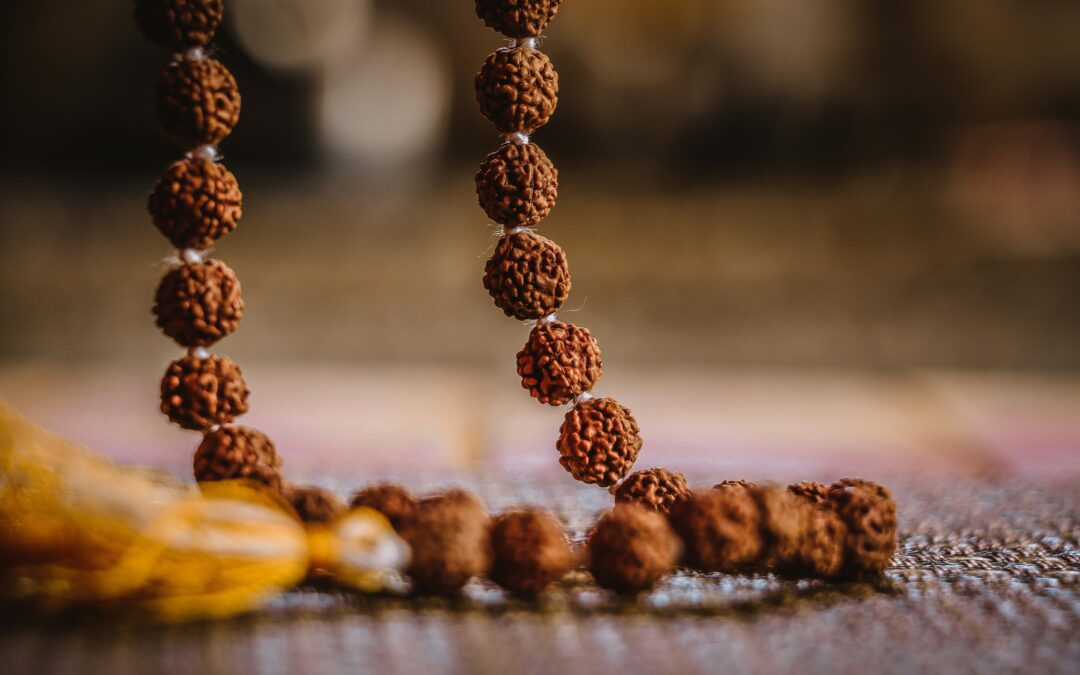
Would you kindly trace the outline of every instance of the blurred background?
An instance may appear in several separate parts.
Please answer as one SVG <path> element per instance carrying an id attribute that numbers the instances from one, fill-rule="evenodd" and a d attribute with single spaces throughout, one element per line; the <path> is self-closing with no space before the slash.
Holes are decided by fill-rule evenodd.
<path id="1" fill-rule="evenodd" d="M 563 319 L 588 326 L 601 342 L 606 369 L 597 393 L 616 396 L 635 411 L 647 442 L 637 466 L 665 465 L 707 478 L 813 477 L 876 471 L 944 470 L 984 475 L 1080 472 L 1080 39 L 1080 3 L 1068 0 L 567 0 L 542 45 L 560 71 L 560 102 L 554 120 L 534 136 L 560 169 L 560 202 L 539 230 L 567 249 L 575 287 Z M 475 109 L 471 76 L 502 39 L 475 18 L 471 0 L 230 0 L 215 54 L 235 73 L 244 98 L 240 125 L 221 150 L 245 191 L 245 221 L 214 251 L 240 275 L 248 308 L 240 330 L 217 348 L 241 364 L 253 393 L 247 423 L 267 430 L 297 475 L 347 467 L 361 476 L 468 470 L 561 475 L 553 445 L 563 412 L 538 406 L 520 389 L 513 360 L 529 329 L 498 313 L 479 282 L 495 231 L 475 202 L 472 173 L 501 139 Z M 120 459 L 164 465 L 186 475 L 195 437 L 170 426 L 156 410 L 159 376 L 180 351 L 154 329 L 149 307 L 169 249 L 145 214 L 145 196 L 178 150 L 155 126 L 152 101 L 157 74 L 168 57 L 137 35 L 128 1 L 15 1 L 0 8 L 3 166 L 0 203 L 0 397 L 40 422 Z"/>

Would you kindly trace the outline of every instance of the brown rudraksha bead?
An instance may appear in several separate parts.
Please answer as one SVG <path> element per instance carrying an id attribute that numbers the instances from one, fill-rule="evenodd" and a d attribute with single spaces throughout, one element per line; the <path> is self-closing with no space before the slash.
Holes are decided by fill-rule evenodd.
<path id="1" fill-rule="evenodd" d="M 669 513 L 672 507 L 679 502 L 689 498 L 692 494 L 683 474 L 660 468 L 654 468 L 631 473 L 615 491 L 616 502 L 634 502 L 665 514 Z"/>
<path id="2" fill-rule="evenodd" d="M 816 504 L 823 501 L 827 498 L 829 487 L 823 484 L 812 481 L 804 481 L 789 485 L 786 487 L 791 493 L 808 501 L 812 504 Z"/>
<path id="3" fill-rule="evenodd" d="M 193 264 L 184 264 L 168 272 L 163 278 L 157 290 L 153 309 L 157 325 L 167 335 L 186 347 L 209 346 L 232 333 L 238 325 L 243 313 L 240 283 L 231 269 L 219 260 L 212 260 Z"/>
<path id="4" fill-rule="evenodd" d="M 681 547 L 679 541 L 665 517 L 655 511 L 633 503 L 622 503 L 600 518 L 590 533 L 587 544 L 589 570 L 601 587 L 621 593 L 633 594 L 650 589 L 678 563 Z"/>
<path id="5" fill-rule="evenodd" d="M 193 148 L 202 145 L 216 145 L 229 135 L 238 122 L 241 106 L 241 97 L 234 77 L 224 65 L 213 59 L 204 58 L 195 60 L 182 59 L 171 64 L 162 71 L 157 90 L 157 114 L 160 125 L 172 138 L 186 148 Z"/>
<path id="6" fill-rule="evenodd" d="M 412 580 L 415 592 L 427 595 L 446 595 L 458 592 L 471 578 L 485 574 L 489 567 L 491 558 L 488 514 L 481 501 L 472 494 L 459 491 L 452 491 L 445 494 L 427 498 L 420 501 L 413 515 L 406 522 L 399 534 L 409 544 L 412 554 L 406 573 Z"/>
<path id="7" fill-rule="evenodd" d="M 399 485 L 384 483 L 359 489 L 351 496 L 349 504 L 349 508 L 368 508 L 376 511 L 385 516 L 395 530 L 400 530 L 416 510 L 418 501 L 414 495 L 407 489 Z"/>
<path id="8" fill-rule="evenodd" d="M 895 504 L 888 489 L 876 483 L 859 479 L 843 479 L 830 486 L 827 502 L 843 522 L 847 530 L 843 576 L 858 578 L 879 575 L 887 567 L 896 548 L 897 517 Z"/>
<path id="9" fill-rule="evenodd" d="M 792 566 L 798 562 L 805 526 L 804 519 L 808 513 L 800 507 L 806 502 L 779 485 L 766 485 L 747 490 L 756 501 L 760 515 L 760 532 L 763 548 L 759 562 L 766 567 L 779 569 Z"/>
<path id="10" fill-rule="evenodd" d="M 777 571 L 783 575 L 798 577 L 834 578 L 840 573 L 843 562 L 846 538 L 846 528 L 837 514 L 825 504 L 814 504 L 803 502 L 797 506 L 804 512 L 802 517 L 803 529 L 797 557 L 779 565 Z"/>
<path id="11" fill-rule="evenodd" d="M 339 497 L 328 490 L 315 486 L 295 486 L 289 485 L 282 490 L 282 494 L 294 508 L 297 514 L 304 523 L 317 524 L 331 523 L 346 513 L 346 506 Z"/>
<path id="12" fill-rule="evenodd" d="M 591 389 L 599 379 L 602 371 L 601 355 L 597 342 L 586 328 L 556 321 L 538 323 L 530 333 L 527 343 L 517 354 L 517 371 L 522 380 L 522 385 L 531 395 L 542 403 L 556 406 L 565 404 Z"/>
<path id="13" fill-rule="evenodd" d="M 558 172 L 543 150 L 534 143 L 506 142 L 494 152 L 488 155 L 476 174 L 476 186 L 479 204 L 490 219 L 507 229 L 534 226 L 548 216 L 556 201 L 558 193 Z"/>
<path id="14" fill-rule="evenodd" d="M 760 530 L 760 510 L 757 502 L 747 489 L 730 490 L 707 490 L 698 492 L 688 499 L 675 505 L 669 518 L 684 545 L 684 563 L 691 567 L 706 572 L 720 571 L 727 572 L 739 571 L 755 563 L 761 554 L 763 546 Z"/>
<path id="15" fill-rule="evenodd" d="M 558 99 L 558 76 L 547 56 L 540 51 L 526 47 L 502 48 L 489 55 L 475 79 L 476 97 L 481 113 L 503 133 L 519 133 L 530 134 L 547 123 L 554 112 Z"/>
<path id="16" fill-rule="evenodd" d="M 562 0 L 476 0 L 476 12 L 486 25 L 508 37 L 515 38 L 537 37 L 557 14 Z"/>
<path id="17" fill-rule="evenodd" d="M 205 431 L 215 426 L 226 424 L 247 411 L 249 394 L 240 369 L 235 363 L 226 357 L 211 355 L 203 359 L 190 353 L 170 364 L 161 384 L 161 410 L 173 422 L 185 429 Z"/>
<path id="18" fill-rule="evenodd" d="M 557 447 L 560 453 L 560 463 L 576 480 L 604 487 L 614 485 L 630 471 L 642 446 L 642 441 L 638 426 L 629 409 L 610 398 L 595 398 L 577 403 L 566 415 L 561 426 Z"/>
<path id="19" fill-rule="evenodd" d="M 574 557 L 558 520 L 548 512 L 532 509 L 505 512 L 493 519 L 490 533 L 493 556 L 492 565 L 488 575 L 490 579 L 508 590 L 520 595 L 535 596 L 563 577 L 574 566 Z"/>
<path id="20" fill-rule="evenodd" d="M 244 426 L 224 426 L 206 433 L 193 458 L 194 479 L 198 482 L 210 482 L 226 480 L 252 480 L 276 489 L 281 487 L 281 462 L 273 442 L 262 432 Z"/>
<path id="21" fill-rule="evenodd" d="M 561 247 L 548 239 L 527 231 L 522 231 L 502 238 L 486 265 L 483 283 L 496 304 L 506 315 L 522 320 L 538 320 L 559 310 L 569 295 L 571 285 L 570 274 L 565 255 Z"/>
<path id="22" fill-rule="evenodd" d="M 191 248 L 202 250 L 208 248 L 216 241 L 236 228 L 242 216 L 242 194 L 235 177 L 224 165 L 207 160 L 193 158 L 178 161 L 168 167 L 159 180 L 148 200 L 148 209 L 158 230 L 178 249 Z"/>
<path id="23" fill-rule="evenodd" d="M 194 47 L 204 47 L 210 43 L 222 20 L 224 9 L 222 0 L 135 0 L 135 16 L 138 27 L 149 40 L 166 49 L 180 51 Z"/>

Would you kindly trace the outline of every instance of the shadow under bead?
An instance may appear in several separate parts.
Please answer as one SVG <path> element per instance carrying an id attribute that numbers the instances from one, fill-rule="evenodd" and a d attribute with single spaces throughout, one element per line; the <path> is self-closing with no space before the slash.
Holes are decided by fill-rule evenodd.
<path id="1" fill-rule="evenodd" d="M 617 502 L 633 502 L 660 512 L 666 515 L 678 503 L 691 497 L 692 493 L 683 474 L 660 468 L 653 468 L 632 473 L 615 489 L 615 498 Z"/>
<path id="2" fill-rule="evenodd" d="M 153 311 L 157 327 L 183 347 L 209 346 L 234 332 L 242 318 L 244 305 L 239 281 L 232 270 L 221 261 L 212 260 L 199 263 L 181 265 L 166 274 L 157 289 Z"/>
<path id="3" fill-rule="evenodd" d="M 178 249 L 190 248 L 205 250 L 222 237 L 235 229 L 242 217 L 242 194 L 235 176 L 222 164 L 207 160 L 191 158 L 175 162 L 165 170 L 148 199 L 148 209 L 158 230 Z"/>
<path id="4" fill-rule="evenodd" d="M 271 439 L 258 430 L 241 426 L 224 426 L 206 433 L 193 458 L 194 479 L 199 482 L 210 482 L 235 479 L 255 481 L 279 490 L 282 484 L 280 471 L 282 462 Z"/>
<path id="5" fill-rule="evenodd" d="M 880 575 L 888 565 L 896 549 L 897 517 L 895 504 L 888 489 L 876 483 L 860 479 L 843 479 L 830 486 L 827 502 L 843 522 L 847 530 L 843 576 L 857 578 Z"/>
<path id="6" fill-rule="evenodd" d="M 136 0 L 134 13 L 137 25 L 146 38 L 163 48 L 174 51 L 181 51 L 194 47 L 205 47 L 210 43 L 222 20 L 224 13 L 223 0 Z"/>
<path id="7" fill-rule="evenodd" d="M 239 366 L 226 357 L 211 355 L 204 359 L 190 354 L 171 363 L 161 383 L 161 410 L 173 422 L 184 429 L 206 431 L 215 426 L 227 424 L 236 417 L 247 412 L 249 392 L 244 381 Z"/>
<path id="8" fill-rule="evenodd" d="M 643 444 L 638 426 L 629 409 L 612 399 L 604 397 L 578 402 L 566 415 L 561 426 L 557 447 L 560 453 L 560 464 L 577 480 L 602 487 L 610 487 L 624 477 L 631 469 Z"/>
<path id="9" fill-rule="evenodd" d="M 540 51 L 526 47 L 502 48 L 489 55 L 475 79 L 476 100 L 483 115 L 505 134 L 516 133 L 530 134 L 548 122 L 553 114 L 558 103 L 558 76 L 547 56 Z"/>
<path id="10" fill-rule="evenodd" d="M 488 575 L 491 580 L 514 593 L 525 596 L 535 596 L 563 577 L 573 568 L 575 560 L 560 523 L 554 516 L 547 512 L 533 509 L 505 512 L 492 520 L 490 535 L 493 558 L 491 568 Z"/>
<path id="11" fill-rule="evenodd" d="M 522 320 L 537 320 L 556 312 L 562 307 L 570 293 L 571 282 L 568 264 L 562 248 L 548 239 L 527 231 L 523 231 L 500 238 L 492 256 L 486 263 L 483 284 L 497 305 L 506 315 Z"/>
<path id="12" fill-rule="evenodd" d="M 534 143 L 506 142 L 488 156 L 480 167 L 475 178 L 478 202 L 489 218 L 506 228 L 534 226 L 549 215 L 556 202 L 558 194 L 558 172 L 543 150 Z"/>
<path id="13" fill-rule="evenodd" d="M 308 524 L 320 524 L 331 523 L 345 514 L 346 506 L 338 496 L 328 490 L 315 486 L 296 486 L 290 485 L 283 488 L 282 494 L 293 507 L 302 521 Z"/>
<path id="14" fill-rule="evenodd" d="M 162 71 L 157 90 L 157 117 L 162 129 L 183 147 L 190 149 L 202 145 L 216 145 L 229 135 L 238 122 L 241 108 L 241 98 L 235 78 L 223 64 L 213 59 L 206 58 L 194 60 L 182 59 L 171 64 Z"/>
<path id="15" fill-rule="evenodd" d="M 583 393 L 591 390 L 602 374 L 602 361 L 598 344 L 586 328 L 557 321 L 540 323 L 533 328 L 525 345 L 517 354 L 517 371 L 522 380 L 522 385 L 531 395 L 542 403 L 555 406 L 564 405 Z"/>
<path id="16" fill-rule="evenodd" d="M 490 565 L 491 557 L 488 514 L 481 501 L 471 493 L 456 490 L 421 500 L 414 514 L 405 524 L 399 534 L 410 546 L 412 554 L 406 573 L 411 579 L 415 593 L 425 595 L 449 595 L 457 592 L 473 578 L 485 574 Z"/>
<path id="17" fill-rule="evenodd" d="M 355 492 L 350 499 L 349 508 L 368 508 L 376 511 L 385 516 L 395 530 L 400 531 L 404 525 L 417 509 L 418 501 L 414 495 L 407 489 L 399 485 L 384 483 L 363 488 Z"/>
<path id="18" fill-rule="evenodd" d="M 508 37 L 515 38 L 537 37 L 557 14 L 562 0 L 476 0 L 476 13 L 487 26 Z"/>
<path id="19" fill-rule="evenodd" d="M 587 544 L 589 570 L 601 587 L 625 594 L 634 594 L 650 589 L 664 576 L 673 570 L 679 559 L 681 547 L 678 538 L 666 519 L 659 513 L 636 504 L 618 504 L 609 512 L 600 518 L 590 533 Z"/>
<path id="20" fill-rule="evenodd" d="M 684 563 L 693 568 L 705 572 L 737 572 L 758 561 L 763 549 L 760 527 L 761 516 L 757 501 L 744 489 L 729 490 L 707 490 L 698 492 L 672 509 L 669 519 L 684 544 Z"/>

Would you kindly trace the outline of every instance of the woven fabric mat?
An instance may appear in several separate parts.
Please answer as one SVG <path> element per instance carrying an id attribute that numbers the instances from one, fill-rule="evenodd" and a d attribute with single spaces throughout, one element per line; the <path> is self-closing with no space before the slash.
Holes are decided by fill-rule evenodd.
<path id="1" fill-rule="evenodd" d="M 473 582 L 459 600 L 418 600 L 391 593 L 373 597 L 307 589 L 290 592 L 257 613 L 227 621 L 167 627 L 80 620 L 58 622 L 9 615 L 0 629 L 0 670 L 4 673 L 271 673 L 665 673 L 727 672 L 742 673 L 1077 672 L 1080 658 L 1080 484 L 954 482 L 920 483 L 899 481 L 892 484 L 900 508 L 901 532 L 899 552 L 882 583 L 845 585 L 782 581 L 769 576 L 675 574 L 652 593 L 630 602 L 600 592 L 585 573 L 576 573 L 534 604 L 509 598 L 488 583 Z M 576 539 L 611 500 L 602 490 L 583 490 L 567 480 L 528 485 L 487 478 L 466 485 L 481 492 L 494 510 L 520 504 L 542 504 L 559 511 Z M 346 491 L 331 478 L 321 483 Z M 420 490 L 434 486 L 411 481 Z"/>

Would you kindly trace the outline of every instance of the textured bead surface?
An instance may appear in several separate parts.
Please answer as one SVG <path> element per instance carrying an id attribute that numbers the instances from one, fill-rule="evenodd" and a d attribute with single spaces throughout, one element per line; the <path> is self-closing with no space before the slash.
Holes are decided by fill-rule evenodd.
<path id="1" fill-rule="evenodd" d="M 712 489 L 720 491 L 733 490 L 747 490 L 758 487 L 755 483 L 751 481 L 743 479 L 738 479 L 736 480 L 725 480 L 713 486 Z"/>
<path id="2" fill-rule="evenodd" d="M 213 355 L 202 359 L 190 354 L 170 364 L 161 384 L 161 410 L 173 422 L 185 429 L 205 431 L 214 426 L 226 424 L 247 411 L 249 393 L 239 367 L 228 358 Z"/>
<path id="3" fill-rule="evenodd" d="M 779 572 L 788 576 L 824 578 L 828 579 L 836 577 L 839 573 L 843 564 L 846 539 L 846 528 L 838 515 L 824 504 L 803 503 L 799 506 L 805 513 L 802 519 L 803 531 L 797 559 L 780 567 Z"/>
<path id="4" fill-rule="evenodd" d="M 732 572 L 746 568 L 757 561 L 763 549 L 760 531 L 760 512 L 757 502 L 746 489 L 731 490 L 708 490 L 695 493 L 691 498 L 676 505 L 669 516 L 671 522 L 684 544 L 684 562 L 697 570 L 709 572 L 717 571 Z"/>
<path id="5" fill-rule="evenodd" d="M 683 474 L 660 468 L 653 468 L 632 473 L 626 479 L 616 490 L 615 499 L 619 502 L 634 502 L 665 514 L 669 513 L 674 505 L 690 497 L 692 493 Z"/>
<path id="6" fill-rule="evenodd" d="M 776 485 L 766 485 L 750 489 L 749 494 L 756 500 L 760 515 L 760 531 L 763 547 L 760 563 L 765 566 L 778 569 L 790 567 L 798 563 L 802 540 L 806 524 L 804 520 L 808 512 L 801 507 L 806 502 L 783 487 Z"/>
<path id="7" fill-rule="evenodd" d="M 224 9 L 222 0 L 135 0 L 135 19 L 140 30 L 149 40 L 166 49 L 180 51 L 194 47 L 204 47 L 210 43 L 223 18 Z"/>
<path id="8" fill-rule="evenodd" d="M 630 471 L 643 444 L 637 424 L 629 410 L 611 398 L 597 398 L 580 402 L 568 412 L 561 426 L 557 447 L 560 453 L 560 463 L 575 479 L 608 488 L 617 482 Z"/>
<path id="9" fill-rule="evenodd" d="M 570 293 L 571 281 L 566 257 L 561 247 L 548 239 L 528 231 L 522 231 L 500 239 L 491 258 L 486 263 L 483 284 L 497 306 L 508 316 L 523 320 L 537 320 L 556 312 L 562 307 Z"/>
<path id="10" fill-rule="evenodd" d="M 816 504 L 824 501 L 827 497 L 829 487 L 823 484 L 812 481 L 804 481 L 794 484 L 788 485 L 787 489 L 794 495 L 803 498 L 812 504 Z"/>
<path id="11" fill-rule="evenodd" d="M 531 395 L 542 403 L 556 406 L 565 404 L 592 388 L 599 379 L 602 371 L 601 354 L 597 343 L 587 329 L 570 324 L 556 321 L 537 325 L 530 333 L 527 343 L 517 354 L 517 371 L 522 380 L 522 385 Z"/>
<path id="12" fill-rule="evenodd" d="M 505 512 L 492 520 L 491 539 L 493 559 L 489 577 L 498 584 L 515 593 L 528 596 L 539 594 L 552 583 L 559 580 L 573 567 L 574 557 L 558 520 L 548 512 L 531 509 Z"/>
<path id="13" fill-rule="evenodd" d="M 178 249 L 191 248 L 202 250 L 208 248 L 216 241 L 236 228 L 242 216 L 242 194 L 235 176 L 221 164 L 206 160 L 192 159 L 177 161 L 166 169 L 149 197 L 148 209 L 158 230 Z"/>
<path id="14" fill-rule="evenodd" d="M 241 321 L 244 306 L 239 282 L 232 270 L 221 261 L 213 260 L 194 264 L 184 264 L 168 272 L 163 278 L 156 292 L 154 310 L 156 324 L 167 335 L 186 347 L 209 346 L 232 333 Z"/>
<path id="15" fill-rule="evenodd" d="M 251 428 L 239 426 L 226 426 L 208 432 L 196 451 L 193 460 L 194 479 L 199 482 L 208 482 L 237 479 L 257 481 L 275 489 L 281 488 L 281 462 L 273 442 L 263 433 Z"/>
<path id="16" fill-rule="evenodd" d="M 162 129 L 184 147 L 189 149 L 202 145 L 216 145 L 229 135 L 239 120 L 241 100 L 237 84 L 233 76 L 224 65 L 213 59 L 181 60 L 169 65 L 163 70 L 159 81 L 157 95 L 157 116 Z"/>
<path id="17" fill-rule="evenodd" d="M 377 511 L 386 517 L 395 530 L 401 530 L 403 526 L 416 510 L 418 501 L 411 491 L 404 487 L 396 484 L 383 483 L 359 489 L 350 497 L 349 508 L 367 508 Z"/>
<path id="18" fill-rule="evenodd" d="M 504 133 L 531 133 L 548 122 L 556 107 L 558 99 L 558 76 L 546 54 L 533 49 L 521 47 L 500 49 L 489 56 L 475 79 L 476 98 L 482 114 Z"/>
<path id="19" fill-rule="evenodd" d="M 679 541 L 667 521 L 661 514 L 636 504 L 617 504 L 614 509 L 600 518 L 589 535 L 588 544 L 589 569 L 600 586 L 621 593 L 636 593 L 650 589 L 677 564 L 680 553 Z"/>
<path id="20" fill-rule="evenodd" d="M 489 532 L 489 517 L 481 501 L 474 495 L 460 491 L 452 491 L 445 494 L 420 500 L 415 512 L 400 531 L 400 536 L 410 545 L 412 556 L 406 572 L 412 580 L 416 593 L 445 595 L 457 592 L 472 578 L 486 573 L 491 559 Z"/>
<path id="21" fill-rule="evenodd" d="M 558 172 L 542 149 L 534 143 L 506 142 L 494 152 L 488 155 L 476 174 L 476 185 L 479 204 L 489 218 L 506 228 L 534 226 L 548 216 L 556 202 L 558 194 Z"/>
<path id="22" fill-rule="evenodd" d="M 842 520 L 847 530 L 843 575 L 857 578 L 877 575 L 883 572 L 895 552 L 897 523 L 896 506 L 888 489 L 876 483 L 859 479 L 843 479 L 830 486 L 828 503 Z"/>
<path id="23" fill-rule="evenodd" d="M 551 20 L 556 16 L 562 0 L 476 0 L 476 12 L 486 25 L 508 37 L 519 38 L 539 36 Z"/>
<path id="24" fill-rule="evenodd" d="M 339 497 L 328 490 L 315 486 L 289 486 L 283 489 L 282 494 L 291 504 L 302 521 L 306 523 L 330 523 L 346 513 L 346 506 Z"/>

